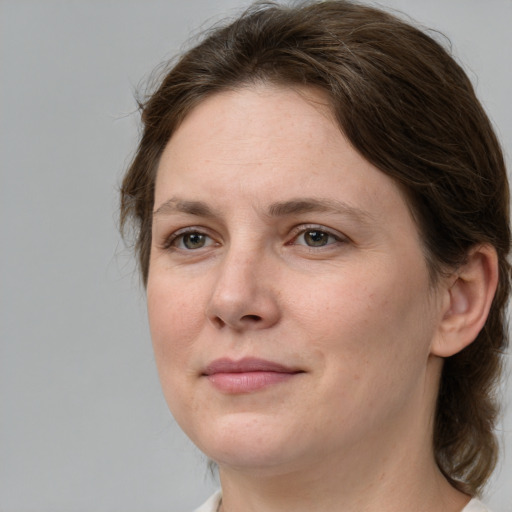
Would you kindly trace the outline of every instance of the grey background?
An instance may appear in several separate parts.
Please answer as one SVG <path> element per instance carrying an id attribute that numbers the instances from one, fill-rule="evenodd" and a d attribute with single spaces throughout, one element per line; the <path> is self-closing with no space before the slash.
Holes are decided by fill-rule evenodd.
<path id="1" fill-rule="evenodd" d="M 145 511 L 189 512 L 217 486 L 208 475 L 203 457 L 197 453 L 172 421 L 159 389 L 146 323 L 144 295 L 134 275 L 132 258 L 120 242 L 116 230 L 117 186 L 138 138 L 133 89 L 158 63 L 174 54 L 185 40 L 208 20 L 247 3 L 240 0 L 164 0 L 0 0 L 0 220 L 0 512 Z M 388 0 L 381 3 L 407 12 L 418 20 L 447 34 L 472 77 L 504 144 L 510 165 L 512 150 L 512 30 L 512 0 Z M 496 511 L 512 511 L 512 382 L 507 382 L 506 413 L 501 426 L 505 455 L 489 490 L 488 501 Z"/>

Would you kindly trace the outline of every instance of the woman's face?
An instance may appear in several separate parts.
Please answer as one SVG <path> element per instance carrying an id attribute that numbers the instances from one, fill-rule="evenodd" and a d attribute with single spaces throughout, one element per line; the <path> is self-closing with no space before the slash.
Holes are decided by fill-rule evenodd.
<path id="1" fill-rule="evenodd" d="M 158 169 L 149 278 L 147 287 L 149 318 L 156 359 L 165 396 L 176 420 L 199 448 L 223 467 L 295 469 L 335 455 L 348 456 L 355 448 L 360 452 L 402 441 L 416 427 L 427 424 L 433 412 L 439 367 L 432 363 L 430 350 L 441 316 L 440 302 L 430 282 L 418 232 L 401 192 L 392 180 L 361 157 L 349 144 L 329 114 L 324 97 L 318 91 L 262 86 L 219 93 L 203 101 L 189 114 L 166 147 Z"/>

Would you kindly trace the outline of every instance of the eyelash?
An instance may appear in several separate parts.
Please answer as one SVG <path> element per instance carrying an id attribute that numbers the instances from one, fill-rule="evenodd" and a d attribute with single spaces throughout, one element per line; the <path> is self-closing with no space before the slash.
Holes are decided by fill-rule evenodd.
<path id="1" fill-rule="evenodd" d="M 348 241 L 347 237 L 334 232 L 320 225 L 300 225 L 293 229 L 292 239 L 285 244 L 289 246 L 295 245 L 302 246 L 312 251 L 316 251 L 324 249 L 334 245 L 342 244 Z M 167 238 L 162 245 L 162 249 L 171 251 L 179 250 L 187 252 L 193 252 L 200 249 L 214 245 L 219 245 L 215 241 L 213 237 L 208 234 L 204 228 L 198 227 L 188 227 L 173 233 Z M 335 241 L 322 245 L 309 245 L 306 243 L 297 243 L 298 239 L 309 232 L 315 232 L 322 235 L 327 235 L 327 241 L 330 237 Z M 194 249 L 192 248 L 178 247 L 178 244 L 182 243 L 187 235 L 198 235 L 210 240 L 207 244 Z"/>
<path id="2" fill-rule="evenodd" d="M 295 228 L 295 233 L 291 241 L 286 244 L 289 245 L 302 245 L 310 250 L 320 250 L 334 245 L 341 244 L 347 241 L 347 237 L 340 234 L 332 231 L 324 226 L 318 225 L 302 225 Z M 309 232 L 314 232 L 322 234 L 334 239 L 334 242 L 328 243 L 324 245 L 318 245 L 298 244 L 296 242 L 299 237 L 303 236 Z"/>
<path id="3" fill-rule="evenodd" d="M 163 250 L 175 250 L 190 251 L 194 251 L 194 249 L 181 248 L 177 246 L 179 242 L 183 241 L 184 237 L 188 235 L 195 235 L 195 234 L 206 237 L 213 241 L 214 241 L 212 237 L 205 232 L 204 228 L 194 227 L 189 227 L 178 231 L 171 234 L 164 242 L 162 246 Z M 207 247 L 213 244 L 208 244 Z"/>

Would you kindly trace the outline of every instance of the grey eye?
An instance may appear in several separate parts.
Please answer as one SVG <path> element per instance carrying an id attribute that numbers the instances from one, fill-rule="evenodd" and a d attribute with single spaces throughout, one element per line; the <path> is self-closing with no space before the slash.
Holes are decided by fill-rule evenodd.
<path id="1" fill-rule="evenodd" d="M 321 231 L 315 230 L 311 230 L 304 233 L 304 239 L 307 245 L 312 246 L 322 246 L 327 244 L 329 240 L 329 234 Z"/>
<path id="2" fill-rule="evenodd" d="M 300 234 L 296 239 L 296 243 L 300 245 L 305 245 L 311 247 L 322 247 L 336 242 L 337 238 L 333 235 L 325 231 L 317 229 L 309 229 Z"/>
<path id="3" fill-rule="evenodd" d="M 181 241 L 178 245 L 190 250 L 197 249 L 201 248 L 206 246 L 209 238 L 205 235 L 200 233 L 193 232 L 191 233 L 187 233 L 181 236 Z"/>

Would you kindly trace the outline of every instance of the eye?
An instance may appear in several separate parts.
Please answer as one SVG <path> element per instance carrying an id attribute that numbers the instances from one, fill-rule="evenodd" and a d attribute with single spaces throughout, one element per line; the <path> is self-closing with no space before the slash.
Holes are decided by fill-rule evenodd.
<path id="1" fill-rule="evenodd" d="M 190 231 L 185 233 L 178 233 L 169 241 L 168 245 L 170 248 L 174 248 L 188 251 L 191 250 L 195 250 L 210 246 L 214 244 L 214 240 L 210 237 L 202 232 L 196 231 Z"/>
<path id="2" fill-rule="evenodd" d="M 294 244 L 303 245 L 310 247 L 322 247 L 340 242 L 340 238 L 329 232 L 318 228 L 311 228 L 302 231 L 294 240 Z"/>

